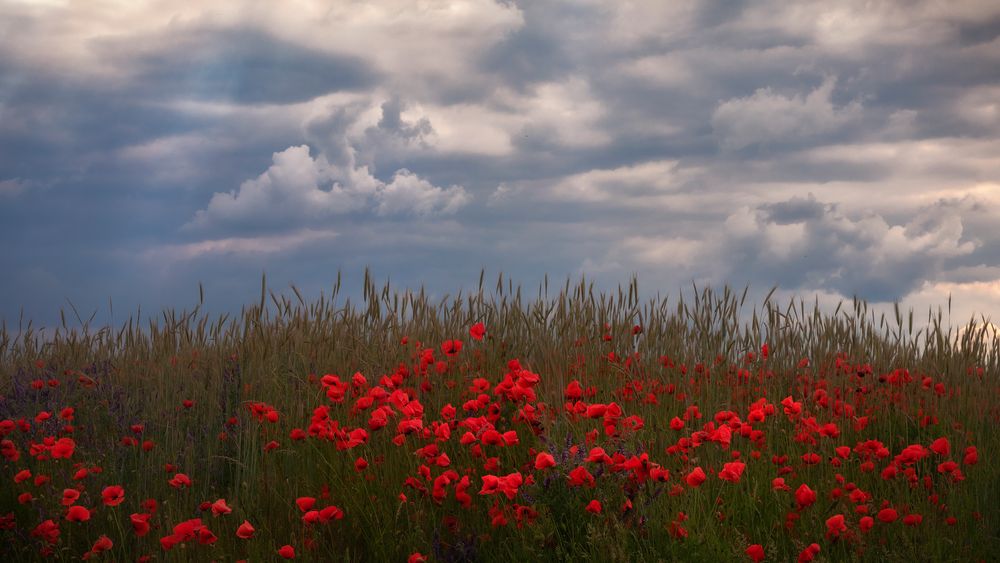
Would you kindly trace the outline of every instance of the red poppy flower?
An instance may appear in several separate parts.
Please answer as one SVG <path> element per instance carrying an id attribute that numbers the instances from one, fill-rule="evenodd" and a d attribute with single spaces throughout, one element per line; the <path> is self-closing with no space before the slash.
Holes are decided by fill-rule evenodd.
<path id="1" fill-rule="evenodd" d="M 191 487 L 192 483 L 191 479 L 184 473 L 177 473 L 168 482 L 172 487 L 180 489 L 186 487 Z"/>
<path id="2" fill-rule="evenodd" d="M 319 520 L 324 523 L 334 520 L 341 520 L 343 517 L 343 511 L 338 507 L 332 505 L 319 510 Z"/>
<path id="3" fill-rule="evenodd" d="M 819 545 L 815 543 L 811 544 L 800 553 L 798 559 L 799 563 L 807 563 L 813 561 L 818 554 L 819 554 L 821 550 Z"/>
<path id="4" fill-rule="evenodd" d="M 255 529 L 247 520 L 243 520 L 245 521 L 237 528 L 236 534 L 238 538 L 244 539 L 248 539 L 252 537 L 255 533 Z"/>
<path id="5" fill-rule="evenodd" d="M 482 476 L 483 486 L 479 493 L 481 495 L 491 495 L 500 492 L 504 493 L 509 499 L 513 499 L 516 495 L 519 487 L 524 481 L 523 477 L 520 473 L 516 472 L 502 477 L 488 474 Z"/>
<path id="6" fill-rule="evenodd" d="M 277 550 L 277 554 L 281 557 L 285 559 L 295 559 L 295 552 L 293 547 L 289 545 L 284 545 Z"/>
<path id="7" fill-rule="evenodd" d="M 491 428 L 484 431 L 480 439 L 483 444 L 490 445 L 503 445 L 503 439 L 502 434 Z"/>
<path id="8" fill-rule="evenodd" d="M 570 471 L 568 475 L 570 485 L 575 486 L 580 486 L 585 485 L 589 487 L 595 487 L 595 479 L 591 473 L 583 466 L 580 466 Z"/>
<path id="9" fill-rule="evenodd" d="M 832 423 L 828 423 L 819 428 L 819 434 L 825 437 L 836 438 L 840 437 L 840 431 L 836 424 Z"/>
<path id="10" fill-rule="evenodd" d="M 544 452 L 540 452 L 537 456 L 535 462 L 535 469 L 538 470 L 556 466 L 555 458 L 551 454 Z"/>
<path id="11" fill-rule="evenodd" d="M 585 461 L 593 463 L 609 463 L 612 461 L 605 451 L 602 447 L 593 447 L 590 451 Z"/>
<path id="12" fill-rule="evenodd" d="M 788 396 L 781 401 L 781 405 L 783 406 L 783 412 L 788 416 L 795 416 L 800 414 L 802 410 L 802 403 L 794 401 L 793 396 Z"/>
<path id="13" fill-rule="evenodd" d="M 719 478 L 731 482 L 738 482 L 745 468 L 745 463 L 736 461 L 736 462 L 725 463 L 723 469 L 718 474 Z"/>
<path id="14" fill-rule="evenodd" d="M 90 512 L 87 508 L 77 505 L 69 507 L 66 516 L 66 520 L 73 522 L 85 522 L 89 520 L 91 516 Z"/>
<path id="15" fill-rule="evenodd" d="M 101 535 L 92 547 L 91 550 L 84 554 L 83 559 L 86 560 L 93 556 L 112 549 L 114 543 L 105 535 Z"/>
<path id="16" fill-rule="evenodd" d="M 183 542 L 195 539 L 197 537 L 197 533 L 203 526 L 201 518 L 195 518 L 179 523 L 173 527 L 173 536 L 175 539 L 175 543 Z"/>
<path id="17" fill-rule="evenodd" d="M 465 508 L 470 508 L 472 497 L 467 493 L 467 489 L 471 486 L 470 476 L 464 475 L 455 486 L 455 499 Z M 405 502 L 405 497 L 401 496 L 403 501 Z"/>
<path id="18" fill-rule="evenodd" d="M 898 463 L 902 463 L 908 465 L 919 461 L 928 455 L 928 450 L 921 445 L 917 444 L 912 444 L 903 449 L 899 455 L 895 458 Z"/>
<path id="19" fill-rule="evenodd" d="M 313 508 L 316 502 L 316 498 L 312 497 L 298 497 L 295 502 L 301 512 L 306 512 Z"/>
<path id="20" fill-rule="evenodd" d="M 699 487 L 707 478 L 707 477 L 700 465 L 690 472 L 685 478 L 686 483 L 691 487 Z"/>
<path id="21" fill-rule="evenodd" d="M 144 537 L 150 530 L 150 526 L 148 522 L 151 517 L 151 514 L 141 513 L 134 513 L 130 515 L 130 520 L 134 531 L 137 537 Z"/>
<path id="22" fill-rule="evenodd" d="M 575 401 L 580 399 L 583 395 L 583 389 L 580 383 L 576 380 L 572 380 L 567 386 L 564 392 L 564 395 L 566 399 Z"/>
<path id="23" fill-rule="evenodd" d="M 182 541 L 174 535 L 170 535 L 159 538 L 160 543 L 162 548 L 166 551 L 170 550 L 177 544 Z"/>
<path id="24" fill-rule="evenodd" d="M 946 473 L 951 474 L 958 470 L 958 465 L 956 462 L 949 460 L 938 465 L 937 471 L 942 474 Z"/>
<path id="25" fill-rule="evenodd" d="M 477 341 L 480 341 L 484 338 L 486 331 L 484 323 L 478 322 L 470 327 L 469 331 L 470 337 Z"/>
<path id="26" fill-rule="evenodd" d="M 832 516 L 826 520 L 827 534 L 826 534 L 828 538 L 835 538 L 839 537 L 841 533 L 847 530 L 844 514 L 837 514 Z"/>
<path id="27" fill-rule="evenodd" d="M 877 513 L 878 520 L 884 523 L 892 523 L 898 519 L 898 513 L 895 509 L 889 508 L 884 508 Z"/>
<path id="28" fill-rule="evenodd" d="M 930 446 L 930 450 L 939 455 L 944 456 L 949 456 L 951 452 L 951 446 L 949 441 L 946 437 L 942 437 L 933 441 Z"/>
<path id="29" fill-rule="evenodd" d="M 586 507 L 586 511 L 595 514 L 600 514 L 602 511 L 602 504 L 597 500 L 595 499 L 590 501 Z"/>
<path id="30" fill-rule="evenodd" d="M 79 490 L 75 489 L 64 489 L 62 496 L 62 505 L 67 507 L 73 505 L 80 496 Z"/>
<path id="31" fill-rule="evenodd" d="M 217 536 L 207 527 L 203 527 L 199 528 L 197 533 L 198 537 L 199 544 L 204 545 L 210 545 L 214 544 L 217 540 Z"/>
<path id="32" fill-rule="evenodd" d="M 804 482 L 794 493 L 797 505 L 800 510 L 813 504 L 816 500 L 816 493 L 807 485 Z"/>
<path id="33" fill-rule="evenodd" d="M 903 524 L 907 526 L 916 526 L 922 523 L 922 515 L 918 514 L 907 514 L 903 519 Z"/>
<path id="34" fill-rule="evenodd" d="M 461 351 L 463 344 L 461 340 L 446 340 L 441 344 L 441 349 L 444 354 L 448 356 L 455 356 Z"/>
<path id="35" fill-rule="evenodd" d="M 759 563 L 765 559 L 765 553 L 763 547 L 759 544 L 753 544 L 748 547 L 745 551 L 746 555 L 755 563 Z"/>
<path id="36" fill-rule="evenodd" d="M 116 506 L 120 504 L 124 501 L 125 497 L 124 489 L 120 486 L 115 485 L 103 488 L 102 495 L 102 500 L 105 506 Z"/>
<path id="37" fill-rule="evenodd" d="M 219 499 L 213 503 L 212 502 L 211 508 L 213 515 L 217 517 L 221 515 L 228 514 L 232 512 L 231 508 L 227 504 L 225 499 Z"/>
<path id="38" fill-rule="evenodd" d="M 60 533 L 59 526 L 53 520 L 49 519 L 42 522 L 31 531 L 31 535 L 51 544 L 58 542 Z"/>

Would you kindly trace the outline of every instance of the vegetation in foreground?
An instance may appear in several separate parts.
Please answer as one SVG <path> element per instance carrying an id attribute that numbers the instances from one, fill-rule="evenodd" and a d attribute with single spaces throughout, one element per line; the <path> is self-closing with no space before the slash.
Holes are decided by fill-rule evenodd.
<path id="1" fill-rule="evenodd" d="M 366 277 L 363 301 L 339 300 L 339 279 L 331 295 L 312 303 L 266 291 L 236 319 L 166 311 L 160 320 L 92 330 L 62 330 L 43 340 L 29 330 L 0 333 L 0 556 L 4 560 L 208 561 L 299 559 L 321 561 L 626 561 L 995 560 L 1000 546 L 1000 395 L 1000 343 L 984 322 L 953 331 L 938 313 L 915 331 L 912 314 L 877 318 L 862 301 L 847 302 L 832 315 L 800 302 L 747 304 L 744 292 L 695 290 L 687 300 L 640 300 L 636 282 L 604 295 L 585 282 L 541 289 L 530 298 L 503 278 L 492 288 L 440 300 L 375 285 Z"/>

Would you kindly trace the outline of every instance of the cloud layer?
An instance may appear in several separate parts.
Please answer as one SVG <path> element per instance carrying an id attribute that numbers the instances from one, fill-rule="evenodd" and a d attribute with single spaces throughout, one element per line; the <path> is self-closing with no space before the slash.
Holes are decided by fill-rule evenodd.
<path id="1" fill-rule="evenodd" d="M 52 320 L 64 298 L 101 305 L 109 295 L 150 308 L 183 303 L 201 280 L 222 309 L 236 309 L 263 269 L 316 294 L 342 268 L 348 275 L 367 266 L 398 282 L 446 292 L 477 280 L 480 268 L 508 273 L 528 284 L 541 277 L 584 274 L 611 286 L 636 271 L 653 291 L 700 282 L 779 286 L 785 291 L 923 304 L 948 292 L 967 294 L 968 310 L 994 308 L 1000 276 L 1000 154 L 1000 5 L 985 1 L 714 2 L 627 3 L 610 0 L 371 2 L 300 0 L 285 3 L 164 1 L 74 3 L 0 2 L 0 175 L 0 234 L 10 275 L 0 279 L 0 318 L 15 319 L 23 305 L 31 316 Z"/>

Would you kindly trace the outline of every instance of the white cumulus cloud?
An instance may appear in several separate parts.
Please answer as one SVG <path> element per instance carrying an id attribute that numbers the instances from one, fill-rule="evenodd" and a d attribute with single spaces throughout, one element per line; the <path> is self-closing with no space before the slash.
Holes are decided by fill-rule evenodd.
<path id="1" fill-rule="evenodd" d="M 273 154 L 273 164 L 256 178 L 243 182 L 237 190 L 215 193 L 206 208 L 198 212 L 187 228 L 223 225 L 286 225 L 317 222 L 338 215 L 369 209 L 380 215 L 418 215 L 453 214 L 470 200 L 462 186 L 438 187 L 405 169 L 398 170 L 388 184 L 376 178 L 366 166 L 356 166 L 352 158 L 344 165 L 330 163 L 323 154 L 312 158 L 308 146 L 301 144 Z"/>
<path id="2" fill-rule="evenodd" d="M 752 96 L 727 100 L 718 106 L 711 117 L 711 124 L 723 148 L 736 150 L 757 144 L 794 141 L 832 132 L 861 117 L 862 103 L 855 101 L 837 108 L 830 99 L 837 80 L 827 77 L 820 86 L 807 95 L 784 96 L 768 88 L 757 89 Z"/>

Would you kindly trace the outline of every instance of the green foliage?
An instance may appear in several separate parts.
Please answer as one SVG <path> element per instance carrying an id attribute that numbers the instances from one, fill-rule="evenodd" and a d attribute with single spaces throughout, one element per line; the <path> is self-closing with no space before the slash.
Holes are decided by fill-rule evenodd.
<path id="1" fill-rule="evenodd" d="M 790 560 L 815 541 L 829 560 L 968 560 L 993 558 L 1000 543 L 1000 439 L 995 429 L 999 416 L 1000 337 L 984 321 L 954 330 L 938 315 L 914 332 L 911 316 L 879 317 L 858 299 L 828 315 L 802 302 L 747 304 L 745 291 L 695 289 L 682 298 L 641 300 L 636 280 L 612 293 L 600 293 L 584 280 L 549 293 L 547 279 L 532 300 L 502 276 L 492 288 L 432 301 L 423 290 L 397 293 L 366 276 L 363 301 L 341 300 L 339 278 L 330 296 L 311 302 L 262 289 L 260 301 L 233 317 L 166 311 L 159 320 L 131 319 L 119 327 L 60 329 L 45 340 L 30 330 L 0 334 L 0 419 L 31 421 L 32 432 L 12 431 L 22 459 L 0 464 L 0 516 L 11 511 L 17 528 L 0 532 L 4 560 L 33 560 L 43 545 L 29 531 L 48 517 L 62 530 L 53 557 L 79 559 L 102 533 L 115 543 L 105 560 L 128 561 L 148 553 L 169 561 L 274 560 L 277 547 L 288 543 L 306 560 L 401 561 L 414 551 L 440 561 L 702 561 L 741 560 L 748 544 L 762 543 L 770 560 Z M 347 381 L 359 371 L 373 387 L 404 364 L 411 376 L 402 383 L 423 406 L 425 427 L 450 403 L 462 420 L 474 378 L 488 379 L 490 398 L 513 358 L 538 375 L 538 426 L 514 421 L 521 404 L 501 403 L 497 430 L 517 430 L 519 445 L 483 447 L 483 459 L 457 441 L 466 429 L 454 427 L 450 440 L 439 442 L 457 473 L 471 477 L 472 509 L 461 508 L 451 486 L 440 504 L 403 483 L 425 463 L 414 451 L 436 440 L 410 435 L 393 445 L 396 418 L 351 450 L 321 439 L 290 440 L 291 429 L 308 427 L 314 408 L 327 404 L 342 428 L 366 427 L 367 414 L 351 409 L 356 395 L 332 405 L 317 379 L 330 372 Z M 977 446 L 981 463 L 962 467 L 966 480 L 955 483 L 938 474 L 936 456 L 915 464 L 916 474 L 932 478 L 936 505 L 921 484 L 878 477 L 887 460 L 868 473 L 854 454 L 838 468 L 830 464 L 834 446 L 879 439 L 894 455 L 909 444 L 927 445 L 940 436 L 949 436 L 959 462 L 965 446 Z M 757 446 L 734 433 L 732 450 L 706 443 L 685 456 L 666 453 L 681 438 L 699 430 L 719 411 L 732 410 L 745 420 L 751 404 L 764 397 L 778 412 L 753 427 L 765 432 L 759 459 L 750 458 Z M 883 500 L 925 516 L 921 527 L 883 526 L 859 535 L 852 505 L 830 497 L 839 474 L 871 495 L 874 512 Z M 587 403 L 612 403 L 644 421 L 642 429 L 605 434 L 601 421 L 569 415 L 564 390 L 572 379 L 594 390 Z M 641 482 L 583 460 L 592 444 L 628 456 L 644 454 L 671 473 L 668 483 Z M 820 423 L 837 422 L 841 436 L 803 444 L 778 402 L 787 395 L 804 402 Z M 785 516 L 795 508 L 791 493 L 772 490 L 777 455 L 788 455 L 788 485 L 808 483 L 822 495 L 788 530 Z M 178 523 L 198 516 L 219 538 L 211 547 L 189 542 L 164 553 L 158 541 Z M 68 423 L 78 447 L 72 459 L 33 459 L 27 445 L 45 435 L 60 436 Z M 514 497 L 478 495 L 483 473 L 518 473 L 535 477 Z M 294 501 L 305 495 L 342 508 L 344 519 L 306 528 Z M 865 428 L 814 403 L 816 389 L 848 402 L 871 420 Z M 95 513 L 88 523 L 65 522 L 61 491 L 82 485 L 80 503 Z M 150 497 L 160 502 L 148 536 L 135 538 L 128 519 Z M 844 512 L 856 539 L 833 541 L 824 537 L 826 518 Z M 724 482 L 711 474 L 732 459 L 734 449 L 748 465 L 739 483 Z M 569 486 L 565 474 L 579 464 L 601 473 L 594 488 Z M 419 346 L 434 349 L 445 370 L 418 376 Z M 668 423 L 693 404 L 706 416 L 678 433 Z M 42 486 L 12 486 L 13 475 L 24 468 L 52 478 Z M 100 490 L 111 483 L 126 488 L 125 504 L 102 507 Z M 277 423 L 257 421 L 247 407 L 264 402 L 280 413 Z M 695 464 L 710 472 L 709 480 L 695 490 L 682 480 Z M 198 504 L 224 498 L 234 512 L 215 518 Z M 541 471 L 532 467 L 537 450 L 553 453 L 559 466 Z M 65 407 L 75 408 L 74 420 L 32 421 L 41 410 L 56 415 Z M 513 517 L 515 505 L 532 506 L 538 516 L 518 527 Z M 464 340 L 464 350 L 451 359 L 439 347 L 450 338 Z M 177 490 L 166 482 L 177 471 L 192 477 L 192 488 Z M 236 538 L 235 529 L 245 518 L 258 530 L 250 541 Z M 884 381 L 895 370 L 907 370 L 913 381 L 899 386 Z M 468 328 L 479 321 L 488 327 L 485 341 L 471 341 Z M 487 511 L 495 506 L 507 515 L 508 525 L 494 527 Z M 79 481 L 72 480 L 78 464 L 104 470 Z M 121 444 L 126 436 L 154 442 L 153 450 Z M 798 459 L 807 452 L 819 452 L 824 462 L 805 466 Z M 593 498 L 605 506 L 598 516 L 583 509 Z M 863 377 L 837 365 L 872 366 Z M 484 471 L 484 457 L 498 457 L 498 470 Z M 923 385 L 924 376 L 944 386 L 943 394 Z M 22 505 L 16 497 L 27 490 L 36 497 Z M 366 471 L 355 470 L 358 457 L 370 462 Z M 771 351 L 765 362 L 759 355 L 765 342 Z"/>

